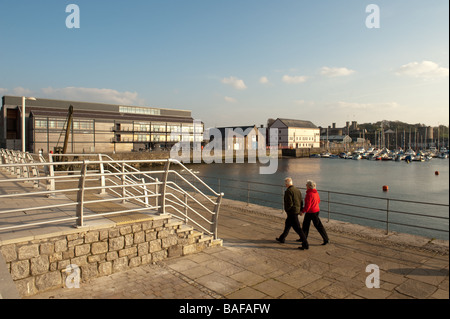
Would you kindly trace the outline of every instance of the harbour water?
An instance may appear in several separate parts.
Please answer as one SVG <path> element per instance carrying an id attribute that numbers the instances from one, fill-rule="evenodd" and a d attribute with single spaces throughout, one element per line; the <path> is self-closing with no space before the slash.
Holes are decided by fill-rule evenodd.
<path id="1" fill-rule="evenodd" d="M 259 164 L 246 163 L 242 164 L 194 164 L 187 166 L 215 189 L 225 193 L 226 198 L 234 199 L 282 209 L 282 200 L 284 177 L 291 176 L 296 184 L 304 192 L 306 181 L 310 179 L 315 181 L 322 199 L 321 210 L 321 217 L 344 221 L 378 228 L 424 236 L 449 240 L 449 207 L 449 159 L 436 159 L 424 162 L 407 162 L 357 160 L 314 158 L 284 158 L 279 160 L 277 173 L 270 175 L 259 175 Z M 385 185 L 389 187 L 389 192 L 382 191 Z M 385 221 L 389 219 L 389 226 Z"/>

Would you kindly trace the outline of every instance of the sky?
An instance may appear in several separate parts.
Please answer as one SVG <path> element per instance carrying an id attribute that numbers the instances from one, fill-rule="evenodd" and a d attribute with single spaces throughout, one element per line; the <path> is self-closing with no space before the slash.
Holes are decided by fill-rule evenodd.
<path id="1" fill-rule="evenodd" d="M 0 96 L 8 95 L 191 110 L 194 119 L 203 121 L 206 127 L 257 125 L 266 124 L 269 118 L 287 118 L 311 121 L 318 126 L 326 127 L 335 123 L 340 128 L 348 121 L 370 123 L 385 120 L 432 125 L 449 124 L 449 0 L 313 0 L 98 0 L 42 0 L 38 1 L 0 0 Z M 70 4 L 75 4 L 79 10 L 73 10 Z"/>

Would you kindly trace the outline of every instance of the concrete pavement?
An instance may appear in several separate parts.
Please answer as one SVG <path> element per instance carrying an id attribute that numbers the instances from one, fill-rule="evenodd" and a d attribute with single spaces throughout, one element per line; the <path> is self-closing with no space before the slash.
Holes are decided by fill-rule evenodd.
<path id="1" fill-rule="evenodd" d="M 321 239 L 315 229 L 310 230 L 310 248 L 307 252 L 298 250 L 297 236 L 292 232 L 283 245 L 274 240 L 282 232 L 284 216 L 278 211 L 252 205 L 248 207 L 241 203 L 225 201 L 220 214 L 219 236 L 224 242 L 223 247 L 215 247 L 196 254 L 171 259 L 101 278 L 97 278 L 82 284 L 79 289 L 59 289 L 37 295 L 31 298 L 100 298 L 223 299 L 431 299 L 449 299 L 449 275 L 448 242 L 443 241 L 430 244 L 429 240 L 407 235 L 384 236 L 382 231 L 336 222 L 325 223 L 331 242 L 328 246 L 321 246 Z M 374 275 L 374 271 L 365 272 L 368 265 L 378 265 L 380 283 L 379 288 L 367 288 L 366 283 L 368 276 Z"/>
<path id="2" fill-rule="evenodd" d="M 298 251 L 297 235 L 292 231 L 283 245 L 275 241 L 284 227 L 284 214 L 277 210 L 224 199 L 219 218 L 219 236 L 223 241 L 223 247 L 209 248 L 200 253 L 170 259 L 81 283 L 80 288 L 51 290 L 28 298 L 31 299 L 121 299 L 125 298 L 144 299 L 362 299 L 449 299 L 449 270 L 448 241 L 433 240 L 410 235 L 392 233 L 388 236 L 381 230 L 322 219 L 331 241 L 328 246 L 320 246 L 322 241 L 314 227 L 310 231 L 310 250 Z M 374 284 L 377 280 L 373 265 L 379 269 L 379 288 L 368 288 L 365 283 Z M 38 198 L 42 205 L 59 200 L 64 203 L 70 199 L 56 199 Z M 1 189 L 5 193 L 13 192 L 15 187 L 33 187 L 21 184 Z M 39 236 L 24 229 L 26 233 L 14 232 L 14 236 Z M 12 235 L 4 232 L 0 237 L 0 242 L 10 240 Z M 62 225 L 59 231 L 74 229 L 69 225 Z M 8 219 L 8 223 L 23 222 L 19 220 Z M 69 214 L 64 208 L 57 214 Z M 30 197 L 30 201 L 38 199 Z M 372 267 L 366 272 L 368 265 Z"/>

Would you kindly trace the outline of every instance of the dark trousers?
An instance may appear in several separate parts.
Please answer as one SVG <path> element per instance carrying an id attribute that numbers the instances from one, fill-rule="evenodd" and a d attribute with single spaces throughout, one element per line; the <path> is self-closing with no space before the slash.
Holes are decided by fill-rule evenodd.
<path id="1" fill-rule="evenodd" d="M 308 247 L 308 245 L 307 238 L 300 225 L 299 219 L 297 214 L 288 214 L 288 215 L 285 222 L 285 228 L 282 234 L 279 238 L 282 240 L 286 240 L 285 239 L 289 233 L 290 229 L 293 228 L 295 232 L 299 235 L 302 242 L 302 246 L 306 248 Z"/>
<path id="2" fill-rule="evenodd" d="M 321 235 L 324 242 L 328 242 L 329 240 L 328 236 L 324 227 L 319 217 L 319 212 L 315 213 L 306 213 L 304 214 L 303 227 L 303 231 L 306 237 L 308 237 L 310 225 L 310 224 L 312 220 L 314 226 L 318 231 L 320 235 Z"/>

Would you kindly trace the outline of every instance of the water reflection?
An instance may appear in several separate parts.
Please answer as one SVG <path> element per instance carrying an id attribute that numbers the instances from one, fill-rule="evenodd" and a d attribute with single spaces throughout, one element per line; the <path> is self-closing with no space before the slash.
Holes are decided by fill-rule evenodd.
<path id="1" fill-rule="evenodd" d="M 217 190 L 224 192 L 227 198 L 245 201 L 277 208 L 281 208 L 285 177 L 292 177 L 296 186 L 304 190 L 306 181 L 310 179 L 315 181 L 323 201 L 322 210 L 326 210 L 327 191 L 364 195 L 388 199 L 410 200 L 420 202 L 449 204 L 449 161 L 438 159 L 427 162 L 410 163 L 389 161 L 388 162 L 361 160 L 357 161 L 338 159 L 280 159 L 277 173 L 270 175 L 259 175 L 259 164 L 194 164 L 188 167 L 204 178 L 207 183 Z M 387 201 L 383 200 L 366 199 L 352 196 L 332 194 L 332 201 L 340 203 L 331 205 L 331 211 L 342 215 L 330 218 L 367 225 L 367 221 L 362 221 L 357 218 L 345 215 L 350 214 L 372 219 L 369 226 L 385 228 Z M 391 201 L 389 220 L 399 224 L 412 224 L 441 229 L 448 229 L 448 220 L 429 218 L 399 214 L 394 212 L 406 212 L 426 215 L 449 216 L 448 207 L 436 206 L 429 206 Z M 448 239 L 448 233 L 435 234 L 431 231 L 417 230 L 405 230 L 405 226 L 395 225 L 401 231 Z M 389 185 L 389 192 L 382 192 L 382 185 Z M 435 170 L 440 172 L 439 176 L 434 175 Z M 352 205 L 363 206 L 364 208 L 350 206 Z"/>

